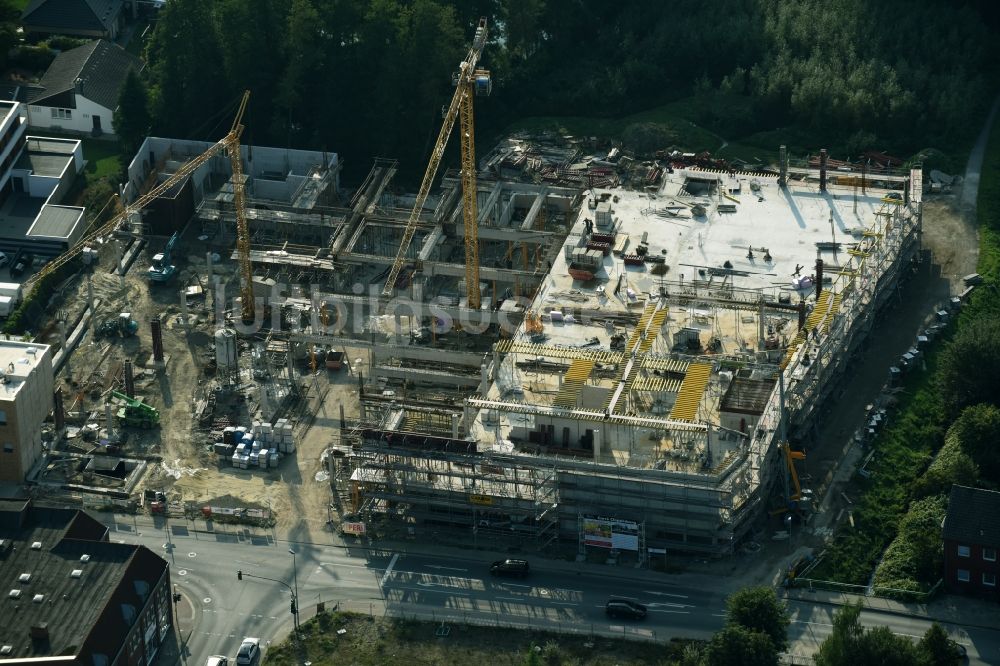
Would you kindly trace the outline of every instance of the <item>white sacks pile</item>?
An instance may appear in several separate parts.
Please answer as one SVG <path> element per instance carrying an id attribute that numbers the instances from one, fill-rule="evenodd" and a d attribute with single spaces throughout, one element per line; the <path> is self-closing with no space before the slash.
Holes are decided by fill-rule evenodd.
<path id="1" fill-rule="evenodd" d="M 239 469 L 258 468 L 277 468 L 282 453 L 291 453 L 295 451 L 295 447 L 292 432 L 292 426 L 287 419 L 280 419 L 274 425 L 255 421 L 249 431 L 245 426 L 227 427 L 224 432 L 224 442 L 235 444 L 235 449 L 231 457 L 232 466 Z"/>

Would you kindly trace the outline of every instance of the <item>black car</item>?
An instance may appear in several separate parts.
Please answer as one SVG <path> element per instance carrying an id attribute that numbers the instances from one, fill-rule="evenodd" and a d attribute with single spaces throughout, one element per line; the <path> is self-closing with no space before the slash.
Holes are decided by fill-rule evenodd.
<path id="1" fill-rule="evenodd" d="M 610 599 L 606 604 L 605 611 L 608 616 L 614 618 L 621 618 L 637 620 L 645 618 L 647 614 L 647 610 L 646 606 L 634 601 L 626 599 Z"/>
<path id="2" fill-rule="evenodd" d="M 25 271 L 29 269 L 33 260 L 33 256 L 27 253 L 23 253 L 17 257 L 10 269 L 10 275 L 13 277 L 18 277 L 24 274 Z"/>
<path id="3" fill-rule="evenodd" d="M 528 576 L 530 572 L 530 568 L 529 564 L 526 560 L 510 559 L 494 561 L 490 567 L 490 573 L 495 576 L 512 576 L 524 578 Z"/>

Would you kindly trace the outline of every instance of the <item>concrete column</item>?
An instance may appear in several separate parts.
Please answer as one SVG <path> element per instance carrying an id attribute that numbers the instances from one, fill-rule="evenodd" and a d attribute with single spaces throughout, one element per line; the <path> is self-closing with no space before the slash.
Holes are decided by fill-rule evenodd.
<path id="1" fill-rule="evenodd" d="M 182 326 L 186 328 L 188 325 L 188 312 L 186 296 L 186 292 L 183 289 L 179 291 L 181 316 L 182 322 Z"/>
<path id="2" fill-rule="evenodd" d="M 213 269 L 212 252 L 209 250 L 206 254 L 206 278 L 207 276 L 206 284 L 209 285 L 212 283 Z"/>
<path id="3" fill-rule="evenodd" d="M 787 187 L 787 153 L 785 145 L 780 145 L 779 150 L 779 174 L 778 183 L 780 187 Z"/>
<path id="4" fill-rule="evenodd" d="M 460 424 L 461 418 L 459 414 L 451 414 L 452 426 L 452 439 L 459 439 L 460 428 Z"/>
<path id="5" fill-rule="evenodd" d="M 820 192 L 826 192 L 827 178 L 827 162 L 828 158 L 827 149 L 820 149 L 820 162 L 819 166 L 820 170 L 819 177 L 819 186 Z"/>

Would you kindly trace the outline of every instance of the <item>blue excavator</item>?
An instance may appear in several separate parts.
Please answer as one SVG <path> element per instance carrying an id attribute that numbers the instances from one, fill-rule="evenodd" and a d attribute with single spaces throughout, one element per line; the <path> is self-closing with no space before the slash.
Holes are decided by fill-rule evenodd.
<path id="1" fill-rule="evenodd" d="M 164 284 L 168 282 L 173 278 L 177 271 L 176 266 L 171 263 L 171 255 L 179 237 L 176 231 L 167 242 L 162 252 L 153 256 L 153 265 L 147 270 L 147 277 L 151 282 Z"/>

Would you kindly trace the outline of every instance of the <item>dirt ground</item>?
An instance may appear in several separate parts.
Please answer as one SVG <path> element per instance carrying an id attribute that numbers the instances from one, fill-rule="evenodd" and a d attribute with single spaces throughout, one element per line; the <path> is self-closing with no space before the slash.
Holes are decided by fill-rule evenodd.
<path id="1" fill-rule="evenodd" d="M 330 487 L 322 456 L 339 432 L 339 405 L 344 404 L 347 418 L 357 418 L 357 382 L 348 370 L 329 372 L 321 368 L 314 379 L 301 368 L 308 406 L 295 411 L 316 416 L 295 421 L 296 452 L 283 457 L 279 468 L 240 470 L 217 461 L 211 448 L 214 439 L 207 428 L 199 428 L 194 417 L 196 405 L 213 384 L 204 367 L 214 354 L 211 346 L 216 325 L 211 312 L 212 298 L 188 303 L 188 326 L 182 325 L 179 289 L 205 277 L 204 243 L 196 239 L 197 230 L 188 230 L 173 258 L 180 275 L 170 286 L 150 285 L 144 276 L 153 254 L 160 249 L 166 239 L 153 239 L 134 262 L 124 279 L 109 273 L 120 250 L 112 243 L 102 250 L 101 264 L 90 275 L 95 298 L 99 301 L 97 321 L 128 311 L 139 326 L 137 336 L 96 338 L 88 331 L 59 373 L 55 384 L 63 388 L 69 425 L 97 424 L 105 428 L 103 395 L 110 390 L 122 390 L 123 365 L 126 358 L 134 360 L 137 395 L 160 410 L 160 427 L 149 430 L 126 428 L 128 439 L 122 446 L 123 455 L 162 461 L 151 464 L 135 489 L 164 490 L 170 503 L 231 503 L 235 500 L 247 506 L 273 509 L 279 530 L 305 540 L 327 528 Z M 69 281 L 53 310 L 70 327 L 87 305 L 87 280 L 78 277 Z M 161 318 L 167 367 L 160 372 L 152 367 L 151 318 Z M 52 323 L 42 333 L 43 342 L 60 343 L 60 324 Z M 225 260 L 213 270 L 225 281 L 233 278 L 235 265 Z M 254 386 L 245 389 L 251 409 L 257 406 Z M 250 426 L 251 418 L 245 409 L 238 423 Z M 248 351 L 241 345 L 240 364 L 247 364 Z"/>

